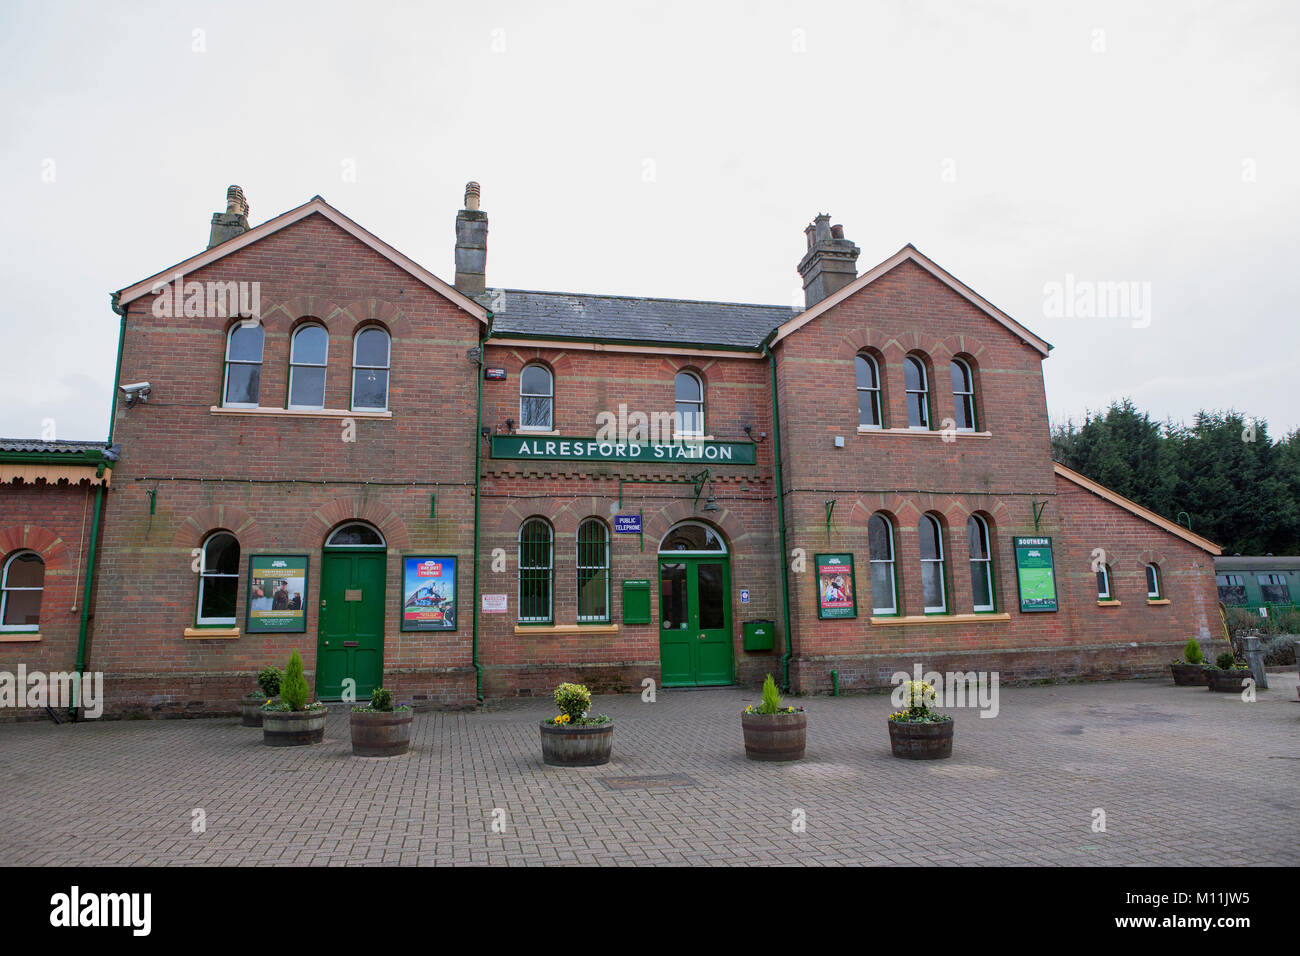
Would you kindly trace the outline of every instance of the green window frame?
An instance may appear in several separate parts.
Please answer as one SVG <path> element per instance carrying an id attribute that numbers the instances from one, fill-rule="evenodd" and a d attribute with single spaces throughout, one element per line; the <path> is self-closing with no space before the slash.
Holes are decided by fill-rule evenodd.
<path id="1" fill-rule="evenodd" d="M 925 614 L 949 614 L 946 575 L 946 560 L 944 547 L 944 525 L 936 515 L 925 512 L 918 521 L 918 536 L 920 547 L 923 608 Z M 932 595 L 927 589 L 937 589 L 938 604 L 933 604 L 928 600 Z"/>
<path id="2" fill-rule="evenodd" d="M 602 520 L 592 517 L 583 521 L 578 528 L 576 555 L 577 599 L 577 623 L 609 623 L 611 619 L 610 606 L 610 554 L 609 531 Z"/>
<path id="3" fill-rule="evenodd" d="M 1161 600 L 1164 596 L 1159 565 L 1153 563 L 1147 563 L 1145 570 L 1147 586 L 1147 596 L 1148 600 Z"/>
<path id="4" fill-rule="evenodd" d="M 978 414 L 973 371 L 969 363 L 963 359 L 958 358 L 950 361 L 950 370 L 953 388 L 954 410 L 957 432 L 972 432 L 978 431 Z"/>
<path id="5" fill-rule="evenodd" d="M 550 524 L 540 517 L 526 519 L 521 526 L 519 534 L 519 573 L 518 586 L 519 623 L 541 625 L 553 623 L 554 576 L 553 571 L 553 534 Z"/>

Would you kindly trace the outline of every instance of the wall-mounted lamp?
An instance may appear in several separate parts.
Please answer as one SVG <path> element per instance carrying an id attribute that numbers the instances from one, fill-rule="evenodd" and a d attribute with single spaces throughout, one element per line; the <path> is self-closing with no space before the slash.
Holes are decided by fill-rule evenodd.
<path id="1" fill-rule="evenodd" d="M 481 357 L 482 351 L 481 347 L 475 347 L 466 350 L 466 356 L 467 360 L 477 363 L 481 361 Z"/>
<path id="2" fill-rule="evenodd" d="M 506 418 L 506 426 L 507 434 L 513 434 L 515 422 L 512 418 Z"/>
<path id="3" fill-rule="evenodd" d="M 754 438 L 752 433 L 753 429 L 751 425 L 743 425 L 743 430 L 749 438 L 757 444 L 763 442 L 767 436 L 766 437 L 766 432 L 760 432 L 757 439 Z"/>

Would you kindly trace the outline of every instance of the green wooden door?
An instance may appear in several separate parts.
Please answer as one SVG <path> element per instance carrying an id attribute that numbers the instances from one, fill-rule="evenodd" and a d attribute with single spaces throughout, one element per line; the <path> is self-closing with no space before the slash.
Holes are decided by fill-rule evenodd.
<path id="1" fill-rule="evenodd" d="M 323 556 L 320 588 L 321 594 L 318 623 L 317 694 L 321 700 L 342 700 L 346 679 L 355 680 L 356 701 L 364 702 L 382 681 L 383 666 L 386 554 L 384 550 L 326 549 Z"/>
<path id="2" fill-rule="evenodd" d="M 725 558 L 683 558 L 674 560 L 660 560 L 660 609 L 661 683 L 665 686 L 727 685 L 734 682 L 734 661 L 731 620 L 729 566 Z"/>

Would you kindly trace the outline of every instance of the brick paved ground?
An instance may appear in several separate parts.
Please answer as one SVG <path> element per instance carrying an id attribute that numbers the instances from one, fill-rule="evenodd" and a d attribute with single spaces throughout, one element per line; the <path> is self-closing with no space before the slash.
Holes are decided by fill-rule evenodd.
<path id="1" fill-rule="evenodd" d="M 331 711 L 324 745 L 283 750 L 263 747 L 259 730 L 240 728 L 236 719 L 0 725 L 0 864 L 393 864 L 680 863 L 722 865 L 931 862 L 955 864 L 1300 864 L 1300 711 L 1294 673 L 1278 673 L 1256 703 L 1152 681 L 1003 689 L 998 719 L 958 710 L 954 758 L 932 763 L 892 759 L 887 742 L 887 696 L 805 699 L 810 726 L 807 758 L 796 764 L 754 764 L 744 758 L 738 711 L 757 695 L 736 689 L 661 692 L 652 706 L 631 695 L 601 698 L 597 706 L 616 718 L 614 761 L 605 767 L 563 770 L 543 766 L 535 721 L 553 712 L 545 701 L 510 702 L 476 713 L 416 715 L 412 753 L 389 760 L 353 758 L 343 709 Z M 606 776 L 688 774 L 696 786 L 614 791 L 601 782 Z M 1261 848 L 1223 837 L 1230 828 L 1267 837 Z M 191 833 L 191 810 L 206 810 L 207 833 Z M 1093 808 L 1106 810 L 1107 833 L 1090 831 Z M 507 832 L 491 832 L 493 808 L 506 811 Z M 794 809 L 806 811 L 806 833 L 791 832 Z"/>

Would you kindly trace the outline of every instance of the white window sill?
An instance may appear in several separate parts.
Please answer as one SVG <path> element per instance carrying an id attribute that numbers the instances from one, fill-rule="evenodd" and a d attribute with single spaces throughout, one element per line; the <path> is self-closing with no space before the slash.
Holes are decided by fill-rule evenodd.
<path id="1" fill-rule="evenodd" d="M 882 434 L 943 437 L 950 436 L 957 438 L 992 438 L 992 432 L 946 431 L 915 427 L 901 428 L 883 428 L 876 426 L 860 426 L 856 427 L 858 435 L 875 434 Z"/>
<path id="2" fill-rule="evenodd" d="M 589 624 L 539 625 L 517 624 L 513 627 L 515 635 L 540 634 L 575 634 L 579 633 L 596 634 L 613 634 L 618 633 L 620 625 L 616 623 L 610 623 L 602 624 L 593 623 Z"/>
<path id="3" fill-rule="evenodd" d="M 239 626 L 231 627 L 217 627 L 207 626 L 205 627 L 187 627 L 184 631 L 184 639 L 192 640 L 236 639 L 240 637 L 240 630 Z"/>
<path id="4" fill-rule="evenodd" d="M 28 630 L 24 631 L 12 630 L 0 631 L 0 643 L 40 642 L 42 637 L 38 630 Z"/>
<path id="5" fill-rule="evenodd" d="M 921 615 L 900 616 L 870 617 L 871 625 L 886 626 L 906 625 L 992 623 L 1010 621 L 1009 612 L 995 613 L 980 613 L 952 614 L 933 613 Z"/>
<path id="6" fill-rule="evenodd" d="M 339 409 L 296 409 L 261 407 L 234 407 L 210 406 L 210 413 L 228 415 L 262 415 L 267 416 L 332 418 L 336 419 L 347 418 L 391 419 L 392 411 L 376 411 L 372 410 L 358 411 Z"/>

